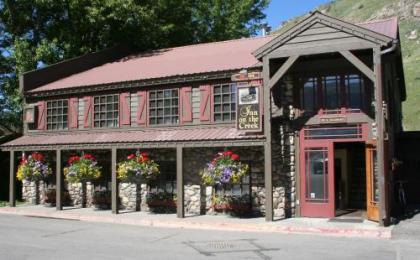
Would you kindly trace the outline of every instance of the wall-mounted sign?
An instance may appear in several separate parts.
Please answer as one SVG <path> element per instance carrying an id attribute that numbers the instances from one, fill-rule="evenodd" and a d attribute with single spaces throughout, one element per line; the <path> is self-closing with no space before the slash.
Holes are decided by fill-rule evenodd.
<path id="1" fill-rule="evenodd" d="M 325 124 L 340 123 L 345 123 L 346 121 L 346 117 L 340 117 L 334 116 L 336 117 L 322 117 L 319 119 L 321 124 Z"/>
<path id="2" fill-rule="evenodd" d="M 260 88 L 253 86 L 238 86 L 237 91 L 237 129 L 239 130 L 251 132 L 258 132 L 262 130 L 262 118 L 260 104 Z"/>
<path id="3" fill-rule="evenodd" d="M 35 111 L 34 107 L 27 107 L 26 109 L 25 107 L 24 120 L 27 123 L 34 123 L 35 121 Z"/>
<path id="4" fill-rule="evenodd" d="M 258 71 L 250 72 L 245 71 L 234 74 L 233 74 L 231 78 L 232 81 L 246 81 L 260 79 L 262 78 L 262 76 L 261 72 L 256 72 Z"/>

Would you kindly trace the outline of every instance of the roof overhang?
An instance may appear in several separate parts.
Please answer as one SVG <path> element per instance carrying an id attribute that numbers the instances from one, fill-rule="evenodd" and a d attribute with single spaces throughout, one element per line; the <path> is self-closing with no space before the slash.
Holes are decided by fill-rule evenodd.
<path id="1" fill-rule="evenodd" d="M 342 31 L 360 38 L 372 43 L 373 44 L 381 47 L 388 46 L 393 40 L 393 38 L 370 30 L 357 25 L 353 24 L 328 16 L 317 11 L 315 11 L 299 23 L 293 27 L 283 33 L 279 35 L 269 42 L 259 48 L 252 53 L 257 59 L 261 60 L 265 56 L 272 52 L 315 24 L 319 23 L 332 28 Z"/>
<path id="2" fill-rule="evenodd" d="M 26 135 L 4 144 L 0 146 L 1 149 L 7 151 L 24 151 L 64 149 L 69 150 L 98 149 L 109 149 L 115 147 L 121 149 L 140 148 L 174 148 L 180 144 L 185 147 L 215 147 L 238 146 L 259 146 L 264 144 L 265 136 L 261 134 L 247 134 L 236 129 L 231 126 L 200 128 L 199 127 L 183 128 L 170 128 L 139 130 L 128 129 L 124 131 L 119 130 L 109 131 L 94 131 L 96 132 L 80 131 L 42 134 Z"/>

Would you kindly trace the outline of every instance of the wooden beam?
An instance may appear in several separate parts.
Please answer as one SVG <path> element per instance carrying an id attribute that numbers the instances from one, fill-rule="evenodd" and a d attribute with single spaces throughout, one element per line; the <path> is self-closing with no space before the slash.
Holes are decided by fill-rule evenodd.
<path id="1" fill-rule="evenodd" d="M 273 221 L 273 195 L 272 172 L 271 144 L 271 89 L 269 85 L 270 66 L 268 57 L 264 57 L 263 60 L 264 93 L 264 133 L 266 137 L 266 141 L 264 147 L 264 174 L 266 199 L 265 202 L 265 217 L 266 221 Z M 285 64 L 281 67 L 283 68 Z M 289 61 L 291 61 L 289 57 Z"/>
<path id="2" fill-rule="evenodd" d="M 111 199 L 112 205 L 112 212 L 113 214 L 117 214 L 119 213 L 118 196 L 118 184 L 116 168 L 117 166 L 117 149 L 118 148 L 114 147 L 111 150 L 111 176 L 112 186 L 111 191 L 112 201 Z"/>
<path id="3" fill-rule="evenodd" d="M 299 55 L 293 55 L 295 56 L 290 56 L 286 61 L 278 70 L 273 76 L 272 78 L 268 80 L 268 89 L 271 89 L 283 76 L 295 62 L 299 57 Z"/>
<path id="4" fill-rule="evenodd" d="M 9 187 L 9 206 L 11 207 L 15 207 L 16 205 L 16 186 L 15 188 L 16 183 L 16 179 L 15 172 L 16 174 L 15 167 L 15 153 L 14 151 L 10 151 L 10 162 Z"/>
<path id="5" fill-rule="evenodd" d="M 357 68 L 370 79 L 371 79 L 373 83 L 375 80 L 375 75 L 373 71 L 359 59 L 353 54 L 349 51 L 347 50 L 343 50 L 345 51 L 339 51 L 339 53 Z"/>
<path id="6" fill-rule="evenodd" d="M 176 148 L 176 168 L 177 188 L 177 217 L 179 218 L 183 218 L 185 217 L 184 204 L 184 188 L 183 167 L 183 147 L 179 144 Z"/>
<path id="7" fill-rule="evenodd" d="M 59 149 L 57 150 L 56 151 L 56 210 L 62 210 L 63 208 L 63 185 L 62 166 L 62 153 L 60 149 Z"/>
<path id="8" fill-rule="evenodd" d="M 385 157 L 384 142 L 384 127 L 383 102 L 382 69 L 381 52 L 379 48 L 375 48 L 373 51 L 374 76 L 375 75 L 374 81 L 375 109 L 375 119 L 377 127 L 377 158 L 379 174 L 378 183 L 379 181 L 379 211 L 380 215 L 379 219 L 380 225 L 384 226 L 387 225 L 388 219 L 388 215 L 386 194 L 387 190 L 386 177 Z"/>

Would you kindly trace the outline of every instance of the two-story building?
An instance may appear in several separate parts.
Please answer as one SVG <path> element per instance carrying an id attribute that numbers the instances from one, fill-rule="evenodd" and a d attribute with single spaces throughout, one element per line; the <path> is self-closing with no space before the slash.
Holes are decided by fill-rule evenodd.
<path id="1" fill-rule="evenodd" d="M 118 182 L 116 176 L 116 163 L 131 150 L 149 150 L 155 160 L 164 165 L 162 171 L 165 177 L 160 188 L 177 194 L 177 215 L 182 218 L 186 214 L 204 214 L 209 205 L 209 189 L 200 184 L 199 172 L 219 150 L 233 149 L 250 165 L 250 173 L 234 191 L 243 194 L 249 194 L 253 210 L 262 213 L 269 222 L 275 218 L 296 217 L 323 217 L 330 218 L 350 214 L 387 224 L 389 220 L 392 204 L 392 160 L 394 156 L 394 135 L 402 130 L 402 114 L 401 103 L 406 97 L 397 19 L 352 24 L 314 11 L 301 22 L 281 34 L 172 48 L 143 53 L 115 48 L 66 61 L 24 74 L 19 80 L 24 99 L 24 136 L 2 145 L 2 149 L 10 152 L 10 205 L 15 206 L 15 177 L 17 152 L 32 151 L 51 151 L 56 165 L 57 210 L 61 210 L 63 186 L 62 168 L 68 156 L 77 151 L 92 151 L 98 154 L 109 173 L 102 177 L 112 185 L 112 211 L 118 213 Z M 246 104 L 251 93 L 254 100 L 255 118 L 247 121 L 240 112 L 241 102 Z"/>

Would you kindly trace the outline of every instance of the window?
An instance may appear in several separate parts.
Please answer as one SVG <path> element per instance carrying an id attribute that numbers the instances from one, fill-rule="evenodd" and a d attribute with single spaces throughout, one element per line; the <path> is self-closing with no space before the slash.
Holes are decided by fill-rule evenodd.
<path id="1" fill-rule="evenodd" d="M 340 77 L 338 76 L 325 76 L 327 77 L 322 77 L 323 88 L 324 92 L 323 94 L 324 108 L 327 109 L 333 109 L 340 108 L 341 104 L 340 99 Z"/>
<path id="2" fill-rule="evenodd" d="M 101 96 L 94 96 L 94 127 L 100 128 L 107 127 L 118 127 L 119 107 L 119 95 L 105 95 Z"/>
<path id="3" fill-rule="evenodd" d="M 309 78 L 304 82 L 303 87 L 302 103 L 305 111 L 313 111 L 316 109 L 317 105 L 317 78 Z"/>
<path id="4" fill-rule="evenodd" d="M 358 111 L 362 110 L 369 97 L 369 93 L 365 88 L 365 82 L 360 74 L 351 74 L 349 75 L 333 75 L 304 78 L 300 78 L 299 83 L 301 86 L 300 100 L 302 105 L 301 106 L 304 111 L 315 112 L 319 109 L 326 109 L 325 113 L 327 113 L 342 108 L 347 108 L 352 111 Z"/>
<path id="5" fill-rule="evenodd" d="M 68 100 L 56 100 L 54 101 L 48 101 L 47 104 L 47 129 L 50 130 L 60 130 L 67 129 L 68 127 Z"/>
<path id="6" fill-rule="evenodd" d="M 169 125 L 178 124 L 179 120 L 179 96 L 178 89 L 168 89 L 162 90 L 149 91 L 149 121 L 150 125 Z"/>
<path id="7" fill-rule="evenodd" d="M 364 86 L 363 78 L 356 74 L 354 75 L 346 75 L 345 78 L 345 84 L 347 96 L 348 107 L 356 109 L 361 109 L 363 106 L 363 84 Z"/>
<path id="8" fill-rule="evenodd" d="M 310 148 L 305 150 L 305 197 L 306 201 L 316 203 L 327 203 L 328 201 L 328 153 L 327 149 L 321 147 L 319 148 Z"/>
<path id="9" fill-rule="evenodd" d="M 214 122 L 234 121 L 236 118 L 236 91 L 237 89 L 236 84 L 232 83 L 233 84 L 225 84 L 217 85 L 213 86 L 214 108 Z"/>

